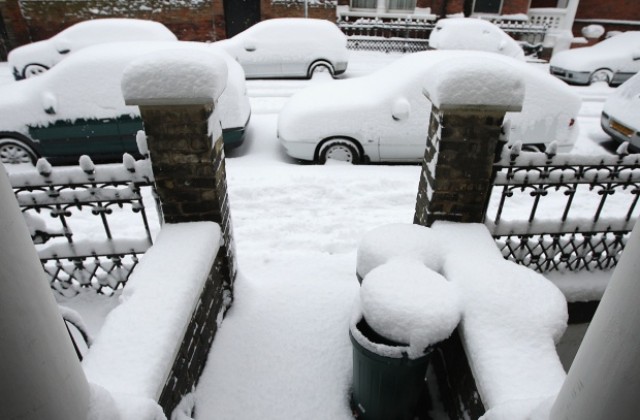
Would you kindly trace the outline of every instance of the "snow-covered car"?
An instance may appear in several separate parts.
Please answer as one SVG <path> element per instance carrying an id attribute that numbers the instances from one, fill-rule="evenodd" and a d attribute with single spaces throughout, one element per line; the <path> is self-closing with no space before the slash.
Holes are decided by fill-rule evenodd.
<path id="1" fill-rule="evenodd" d="M 224 59 L 228 68 L 228 78 L 225 89 L 216 104 L 221 123 L 225 148 L 231 148 L 241 144 L 251 114 L 243 69 L 227 53 L 209 44 L 193 42 L 158 42 L 148 41 L 104 44 L 84 49 L 64 60 L 40 76 L 2 85 L 0 89 L 0 156 L 3 163 L 33 162 L 39 157 L 46 157 L 53 163 L 76 162 L 79 156 L 86 154 L 97 160 L 121 160 L 124 152 L 137 154 L 136 134 L 143 126 L 138 106 L 126 106 L 121 90 L 122 74 L 127 65 L 136 58 L 150 52 L 165 49 L 192 48 L 203 54 L 216 54 Z"/>
<path id="2" fill-rule="evenodd" d="M 581 103 L 580 98 L 563 82 L 519 60 L 497 54 L 474 51 L 428 51 L 408 55 L 367 76 L 310 87 L 293 95 L 280 112 L 278 123 L 278 137 L 287 154 L 296 159 L 324 163 L 329 158 L 351 162 L 414 162 L 422 160 L 425 150 L 431 104 L 422 93 L 424 81 L 429 78 L 430 69 L 439 61 L 465 57 L 477 57 L 483 60 L 501 61 L 512 66 L 523 75 L 527 89 L 521 113 L 507 113 L 503 127 L 505 139 L 510 143 L 521 142 L 525 148 L 543 150 L 554 141 L 559 152 L 571 151 L 577 138 L 578 130 L 576 119 Z"/>
<path id="3" fill-rule="evenodd" d="M 557 53 L 550 59 L 550 73 L 555 76 L 571 84 L 586 85 L 597 82 L 606 82 L 612 86 L 616 86 L 622 83 L 640 70 L 640 31 L 628 31 L 608 38 L 590 47 L 577 48 Z"/>
<path id="4" fill-rule="evenodd" d="M 280 18 L 262 21 L 229 39 L 216 42 L 215 44 L 221 46 L 243 66 L 247 78 L 310 78 L 315 71 L 328 71 L 333 76 L 346 72 L 348 61 L 347 39 L 334 23 L 321 19 Z"/>
<path id="5" fill-rule="evenodd" d="M 160 23 L 146 20 L 117 18 L 108 18 L 85 21 L 72 25 L 49 39 L 32 43 L 16 48 L 9 52 L 8 61 L 13 70 L 14 79 L 18 80 L 38 75 L 44 72 L 71 54 L 86 47 L 98 44 L 113 42 L 138 41 L 177 41 L 176 37 L 170 30 Z"/>
<path id="6" fill-rule="evenodd" d="M 640 74 L 636 74 L 616 89 L 607 99 L 604 104 L 601 116 L 601 125 L 604 131 L 614 139 L 622 143 L 628 142 L 633 150 L 640 151 Z"/>
<path id="7" fill-rule="evenodd" d="M 475 18 L 446 18 L 438 21 L 429 38 L 429 48 L 439 50 L 474 50 L 492 52 L 504 55 L 521 60 L 525 60 L 525 55 L 523 50 L 517 42 L 500 28 L 489 21 Z"/>

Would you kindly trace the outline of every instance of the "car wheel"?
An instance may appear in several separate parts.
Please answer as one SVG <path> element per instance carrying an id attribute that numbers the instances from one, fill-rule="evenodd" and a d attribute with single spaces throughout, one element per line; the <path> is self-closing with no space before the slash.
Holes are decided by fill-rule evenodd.
<path id="1" fill-rule="evenodd" d="M 25 78 L 29 78 L 37 76 L 47 71 L 48 67 L 45 66 L 40 64 L 30 64 L 25 67 L 23 71 L 23 77 Z"/>
<path id="2" fill-rule="evenodd" d="M 333 67 L 329 62 L 323 61 L 318 61 L 311 64 L 308 71 L 308 78 L 312 78 L 315 74 L 327 74 L 333 78 L 335 73 Z"/>
<path id="3" fill-rule="evenodd" d="M 611 80 L 613 76 L 613 72 L 611 70 L 602 68 L 604 69 L 599 69 L 593 72 L 590 77 L 590 84 L 592 84 L 598 82 L 603 82 L 610 83 Z"/>
<path id="4" fill-rule="evenodd" d="M 13 164 L 28 163 L 35 164 L 38 157 L 32 148 L 28 146 L 21 141 L 9 138 L 0 139 L 0 161 L 4 164 Z"/>
<path id="5" fill-rule="evenodd" d="M 335 139 L 328 141 L 321 146 L 319 153 L 319 163 L 324 164 L 330 159 L 350 163 L 356 164 L 360 162 L 361 158 L 358 148 L 352 141 L 344 139 Z"/>

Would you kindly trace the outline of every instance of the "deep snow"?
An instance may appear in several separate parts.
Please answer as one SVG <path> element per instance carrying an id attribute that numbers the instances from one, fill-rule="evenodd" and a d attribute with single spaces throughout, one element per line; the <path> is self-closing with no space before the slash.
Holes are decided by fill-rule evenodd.
<path id="1" fill-rule="evenodd" d="M 348 328 L 353 302 L 360 288 L 355 275 L 357 243 L 364 234 L 376 227 L 390 223 L 412 223 L 420 169 L 418 165 L 384 165 L 356 166 L 337 164 L 326 166 L 300 165 L 289 161 L 280 149 L 276 136 L 276 113 L 292 93 L 309 84 L 332 83 L 328 78 L 310 80 L 252 81 L 247 82 L 253 112 L 245 144 L 228 154 L 226 165 L 239 271 L 235 287 L 235 301 L 216 338 L 210 358 L 197 390 L 196 419 L 351 419 L 347 401 L 351 377 L 351 347 L 348 336 Z M 585 100 L 580 115 L 581 134 L 575 149 L 583 154 L 606 153 L 613 144 L 599 127 L 599 115 L 604 99 L 613 89 L 597 84 L 586 88 L 574 88 Z M 113 299 L 84 295 L 64 302 L 84 315 L 95 337 L 105 314 L 114 303 Z M 395 54 L 353 52 L 346 78 L 366 74 L 399 57 Z M 1 62 L 2 81 L 10 81 L 8 69 Z M 572 276 L 562 276 L 561 281 L 573 285 Z M 602 288 L 602 280 L 594 279 L 594 289 Z"/>

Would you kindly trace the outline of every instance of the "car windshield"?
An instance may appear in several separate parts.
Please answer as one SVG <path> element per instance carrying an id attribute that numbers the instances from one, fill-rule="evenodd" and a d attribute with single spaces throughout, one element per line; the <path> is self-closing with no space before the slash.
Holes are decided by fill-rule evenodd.
<path id="1" fill-rule="evenodd" d="M 627 49 L 631 48 L 636 44 L 640 44 L 640 32 L 629 32 L 627 33 L 623 33 L 604 40 L 594 45 L 595 48 L 623 48 Z"/>

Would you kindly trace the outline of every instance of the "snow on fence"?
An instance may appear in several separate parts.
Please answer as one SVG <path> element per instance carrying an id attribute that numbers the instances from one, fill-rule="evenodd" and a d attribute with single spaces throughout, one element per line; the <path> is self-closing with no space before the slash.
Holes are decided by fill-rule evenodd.
<path id="1" fill-rule="evenodd" d="M 617 264 L 639 213 L 637 206 L 640 190 L 640 155 L 628 155 L 622 148 L 618 155 L 600 156 L 583 156 L 567 154 L 556 155 L 552 153 L 520 153 L 517 147 L 503 153 L 501 160 L 494 165 L 495 178 L 485 224 L 489 227 L 504 257 L 542 272 L 555 271 L 604 270 L 613 268 Z"/>
<path id="2" fill-rule="evenodd" d="M 95 165 L 85 156 L 80 161 L 80 166 L 53 168 L 45 159 L 40 159 L 35 169 L 11 173 L 9 178 L 35 244 L 46 275 L 53 289 L 65 296 L 74 296 L 84 287 L 94 288 L 100 293 L 108 295 L 123 285 L 138 262 L 138 256 L 146 251 L 153 243 L 141 189 L 152 185 L 153 175 L 148 160 L 135 161 L 130 155 L 124 155 L 123 164 Z M 138 214 L 140 223 L 136 226 L 131 223 L 131 212 Z"/>
<path id="3" fill-rule="evenodd" d="M 424 19 L 406 18 L 388 19 L 359 17 L 350 21 L 348 16 L 338 16 L 337 25 L 348 37 L 348 48 L 354 50 L 367 50 L 372 51 L 409 53 L 427 50 L 429 37 L 437 22 L 432 19 Z M 514 38 L 523 43 L 523 48 L 533 49 L 536 53 L 535 46 L 543 42 L 548 28 L 546 24 L 538 24 L 526 21 L 514 20 L 495 20 L 494 23 Z"/>

